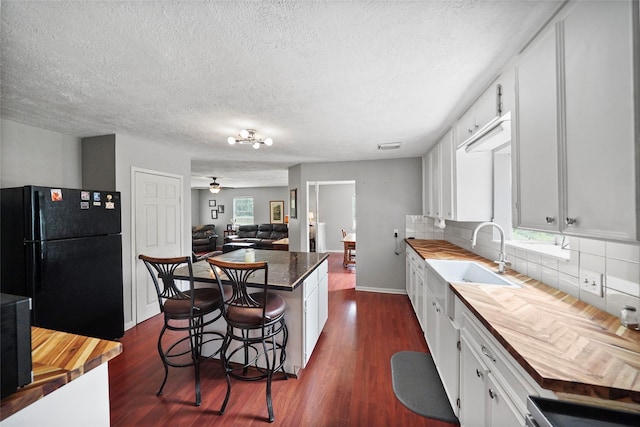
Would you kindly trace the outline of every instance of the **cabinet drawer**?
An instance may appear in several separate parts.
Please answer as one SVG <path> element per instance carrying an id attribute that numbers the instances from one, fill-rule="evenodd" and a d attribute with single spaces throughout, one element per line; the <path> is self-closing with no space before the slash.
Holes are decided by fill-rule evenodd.
<path id="1" fill-rule="evenodd" d="M 467 312 L 463 314 L 464 320 L 464 325 L 469 334 L 473 339 L 471 342 L 477 347 L 473 349 L 479 354 L 481 354 L 484 362 L 488 368 L 498 380 L 518 409 L 523 415 L 527 413 L 527 396 L 532 395 L 538 396 L 540 393 L 540 388 L 535 386 L 537 384 L 486 330 L 478 321 L 474 316 Z"/>

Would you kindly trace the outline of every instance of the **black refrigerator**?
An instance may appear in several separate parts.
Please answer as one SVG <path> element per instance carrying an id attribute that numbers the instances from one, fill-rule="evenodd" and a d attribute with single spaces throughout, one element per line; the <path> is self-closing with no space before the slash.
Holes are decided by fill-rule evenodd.
<path id="1" fill-rule="evenodd" d="M 119 192 L 26 186 L 17 188 L 5 188 L 0 191 L 1 279 L 1 292 L 32 298 L 32 325 L 67 332 L 106 339 L 116 339 L 124 335 L 121 223 L 121 200 Z"/>

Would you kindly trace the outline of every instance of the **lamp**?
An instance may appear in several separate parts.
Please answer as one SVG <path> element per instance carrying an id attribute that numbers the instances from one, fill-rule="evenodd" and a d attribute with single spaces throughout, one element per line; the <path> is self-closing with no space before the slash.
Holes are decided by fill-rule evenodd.
<path id="1" fill-rule="evenodd" d="M 263 139 L 256 136 L 256 131 L 252 129 L 244 129 L 239 132 L 239 137 L 230 136 L 227 140 L 230 145 L 233 145 L 237 143 L 242 144 L 248 144 L 252 145 L 254 149 L 259 149 L 261 145 L 271 146 L 273 144 L 273 140 L 270 138 Z"/>

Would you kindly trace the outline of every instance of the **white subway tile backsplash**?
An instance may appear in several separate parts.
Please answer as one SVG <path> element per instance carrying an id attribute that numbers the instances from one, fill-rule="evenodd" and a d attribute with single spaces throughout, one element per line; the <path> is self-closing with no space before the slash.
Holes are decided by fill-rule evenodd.
<path id="1" fill-rule="evenodd" d="M 640 264 L 608 258 L 606 261 L 606 280 L 607 288 L 611 288 L 624 293 L 640 298 Z"/>
<path id="2" fill-rule="evenodd" d="M 516 257 L 514 262 L 512 262 L 512 267 L 518 272 L 525 275 L 528 275 L 528 271 L 527 267 L 528 267 L 526 259 L 518 257 Z"/>
<path id="3" fill-rule="evenodd" d="M 606 304 L 605 297 L 591 293 L 582 289 L 580 289 L 579 299 L 598 308 L 602 310 L 606 310 Z"/>
<path id="4" fill-rule="evenodd" d="M 579 273 L 579 265 L 580 253 L 571 249 L 570 254 L 570 259 L 565 261 L 563 260 L 558 261 L 558 270 L 563 273 L 573 276 L 578 277 Z"/>
<path id="5" fill-rule="evenodd" d="M 605 311 L 616 316 L 620 316 L 621 311 L 623 306 L 628 305 L 635 307 L 640 312 L 640 299 L 628 295 L 617 291 L 612 289 L 607 289 L 606 296 L 606 307 Z"/>
<path id="6" fill-rule="evenodd" d="M 510 268 L 560 290 L 617 316 L 623 304 L 630 304 L 640 308 L 640 245 L 605 241 L 574 237 L 566 237 L 570 246 L 569 259 L 564 261 L 563 257 L 554 253 L 544 254 L 516 246 L 507 246 L 507 259 L 512 263 Z M 465 223 L 449 221 L 445 230 L 433 229 L 432 219 L 425 219 L 425 223 L 432 233 L 432 238 L 443 239 L 491 260 L 497 259 L 499 244 L 493 240 L 493 235 L 490 229 L 482 229 L 478 235 L 478 243 L 475 248 L 471 248 L 470 241 L 477 223 Z M 604 274 L 603 295 L 599 296 L 580 289 L 580 271 Z"/>
<path id="7" fill-rule="evenodd" d="M 558 259 L 553 258 L 544 256 L 540 256 L 540 262 L 543 267 L 543 268 L 547 268 L 555 270 L 558 270 L 558 263 L 559 263 Z"/>
<path id="8" fill-rule="evenodd" d="M 606 260 L 605 256 L 600 256 L 594 255 L 587 253 L 581 253 L 579 265 L 581 270 L 586 269 L 592 271 L 601 272 L 605 272 Z"/>
<path id="9" fill-rule="evenodd" d="M 640 245 L 636 244 L 626 244 L 614 242 L 605 242 L 606 250 L 606 257 L 637 263 L 640 263 Z"/>
<path id="10" fill-rule="evenodd" d="M 579 285 L 578 278 L 564 273 L 559 273 L 558 278 L 558 289 L 566 293 L 575 297 L 576 298 L 580 298 Z"/>
<path id="11" fill-rule="evenodd" d="M 542 281 L 542 269 L 540 264 L 532 262 L 527 261 L 527 276 L 539 281 Z"/>
<path id="12" fill-rule="evenodd" d="M 555 269 L 550 268 L 543 266 L 542 267 L 542 277 L 541 281 L 549 286 L 550 286 L 557 289 L 558 287 L 558 271 Z"/>
<path id="13" fill-rule="evenodd" d="M 605 243 L 604 241 L 582 238 L 580 240 L 580 252 L 605 257 Z"/>

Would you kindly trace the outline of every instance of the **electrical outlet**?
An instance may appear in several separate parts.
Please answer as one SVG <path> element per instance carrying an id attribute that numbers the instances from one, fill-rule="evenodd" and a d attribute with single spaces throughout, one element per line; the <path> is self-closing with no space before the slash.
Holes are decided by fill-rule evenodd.
<path id="1" fill-rule="evenodd" d="M 599 297 L 603 297 L 603 280 L 604 274 L 587 270 L 582 270 L 580 278 L 580 285 L 581 289 L 591 293 Z"/>
<path id="2" fill-rule="evenodd" d="M 394 229 L 393 232 L 395 237 L 399 236 L 398 235 L 398 229 Z"/>

